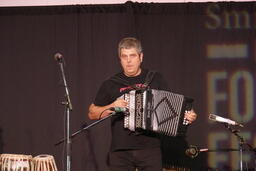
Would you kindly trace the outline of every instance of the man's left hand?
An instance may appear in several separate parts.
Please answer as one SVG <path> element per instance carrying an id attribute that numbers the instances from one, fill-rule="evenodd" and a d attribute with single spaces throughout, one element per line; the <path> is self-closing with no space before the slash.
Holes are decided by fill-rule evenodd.
<path id="1" fill-rule="evenodd" d="M 188 124 L 190 124 L 196 120 L 197 116 L 198 115 L 194 112 L 193 108 L 192 110 L 188 111 L 185 112 L 185 119 L 187 120 Z"/>

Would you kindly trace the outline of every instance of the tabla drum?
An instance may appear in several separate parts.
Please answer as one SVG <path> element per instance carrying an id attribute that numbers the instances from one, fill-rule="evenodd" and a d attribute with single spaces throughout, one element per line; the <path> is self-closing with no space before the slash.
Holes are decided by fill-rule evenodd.
<path id="1" fill-rule="evenodd" d="M 46 154 L 43 154 L 39 155 L 33 158 L 33 163 L 34 171 L 57 171 L 57 167 L 53 156 L 51 155 Z"/>
<path id="2" fill-rule="evenodd" d="M 0 171 L 33 171 L 32 167 L 33 169 L 32 157 L 31 155 L 13 154 L 1 154 L 0 157 Z"/>

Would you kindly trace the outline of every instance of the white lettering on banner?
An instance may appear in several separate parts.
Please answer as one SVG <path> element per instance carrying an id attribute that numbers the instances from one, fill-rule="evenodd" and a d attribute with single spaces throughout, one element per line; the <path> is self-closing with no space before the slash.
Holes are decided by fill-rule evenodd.
<path id="1" fill-rule="evenodd" d="M 212 30 L 219 29 L 225 29 L 229 30 L 234 29 L 254 29 L 256 25 L 255 20 L 255 13 L 252 14 L 250 13 L 246 10 L 237 10 L 233 9 L 229 11 L 225 9 L 220 7 L 219 4 L 215 3 L 211 3 L 213 4 L 208 5 L 206 9 L 206 13 L 207 19 L 205 23 L 205 28 Z"/>
<path id="2" fill-rule="evenodd" d="M 207 101 L 208 106 L 207 113 L 217 113 L 222 115 L 221 110 L 226 111 L 226 116 L 222 116 L 229 118 L 245 125 L 253 121 L 255 116 L 254 115 L 254 106 L 255 102 L 254 89 L 254 74 L 244 69 L 240 69 L 240 70 L 229 72 L 225 70 L 218 70 L 208 71 L 207 76 Z M 226 144 L 226 148 L 233 148 L 237 149 L 239 144 L 237 137 L 223 127 L 223 131 L 210 131 L 208 138 L 208 148 L 211 149 L 223 148 Z M 239 152 L 234 152 L 230 153 L 209 153 L 208 163 L 210 168 L 218 168 L 222 165 L 228 166 L 234 170 L 239 168 Z M 246 142 L 254 142 L 254 146 L 256 142 L 255 137 L 253 130 L 241 133 Z M 253 159 L 252 158 L 249 153 L 244 154 L 243 161 L 246 163 Z M 209 124 L 214 124 L 213 122 L 209 122 Z M 225 102 L 225 105 L 220 105 Z"/>

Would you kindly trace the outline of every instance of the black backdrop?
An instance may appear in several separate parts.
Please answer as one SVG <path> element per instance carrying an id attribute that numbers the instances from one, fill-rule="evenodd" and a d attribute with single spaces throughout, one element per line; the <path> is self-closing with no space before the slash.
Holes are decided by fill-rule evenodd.
<path id="1" fill-rule="evenodd" d="M 43 7 L 30 7 L 0 8 L 0 89 L 1 93 L 0 106 L 1 153 L 16 153 L 36 155 L 43 154 L 49 154 L 54 155 L 59 170 L 63 170 L 63 145 L 55 147 L 54 144 L 64 136 L 64 106 L 59 105 L 64 98 L 64 91 L 61 81 L 59 67 L 53 57 L 56 52 L 63 53 L 66 65 L 65 69 L 74 109 L 71 114 L 71 132 L 78 130 L 82 125 L 92 123 L 87 116 L 88 105 L 92 102 L 101 82 L 111 75 L 120 70 L 117 54 L 117 45 L 120 39 L 127 36 L 133 36 L 139 38 L 142 42 L 144 50 L 144 67 L 160 71 L 167 79 L 173 91 L 193 97 L 195 101 L 194 107 L 199 116 L 197 120 L 190 128 L 188 134 L 188 143 L 208 148 L 227 147 L 237 147 L 237 141 L 222 126 L 208 122 L 208 113 L 215 112 L 224 117 L 228 117 L 246 123 L 244 130 L 249 143 L 256 144 L 254 117 L 254 104 L 255 50 L 255 6 L 255 2 L 239 3 L 172 3 L 168 4 L 156 3 L 135 3 L 129 2 L 118 5 L 86 5 Z M 105 162 L 110 141 L 109 120 L 75 137 L 72 143 L 72 170 L 100 170 L 108 170 Z M 249 119 L 244 119 L 228 113 L 233 111 L 232 103 L 224 100 L 217 104 L 212 112 L 211 98 L 209 76 L 213 72 L 224 72 L 224 78 L 228 80 L 233 78 L 232 74 L 237 73 L 241 75 L 246 72 L 249 76 L 238 79 L 238 96 L 244 100 L 238 100 L 239 110 L 242 116 L 246 115 L 246 103 L 252 104 L 252 110 Z M 220 158 L 225 158 L 219 163 L 213 163 L 219 159 L 213 157 L 207 164 L 211 167 L 236 168 L 238 164 L 233 162 L 239 153 L 226 154 L 220 153 Z M 229 53 L 221 50 L 220 56 L 215 59 L 210 58 L 212 53 L 209 49 L 210 45 L 218 45 L 222 47 L 232 47 Z M 229 90 L 228 97 L 233 97 L 231 89 L 233 83 L 221 82 L 216 86 L 219 91 Z M 224 141 L 215 146 L 212 142 L 215 133 L 220 133 Z M 240 47 L 227 45 L 245 44 L 245 48 L 239 49 L 244 53 L 238 58 L 233 57 L 241 51 L 232 52 Z M 253 156 L 249 153 L 249 167 Z M 247 85 L 245 80 L 249 77 L 249 82 L 252 87 Z M 248 91 L 250 95 L 243 94 Z"/>

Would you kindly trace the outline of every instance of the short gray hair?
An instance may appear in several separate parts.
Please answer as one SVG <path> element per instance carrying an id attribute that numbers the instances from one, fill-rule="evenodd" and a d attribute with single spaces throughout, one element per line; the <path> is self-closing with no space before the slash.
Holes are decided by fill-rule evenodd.
<path id="1" fill-rule="evenodd" d="M 127 49 L 134 48 L 136 49 L 138 53 L 142 53 L 142 49 L 141 42 L 137 39 L 133 37 L 125 37 L 127 38 L 123 38 L 119 43 L 118 48 L 118 55 L 120 56 L 121 49 Z"/>

